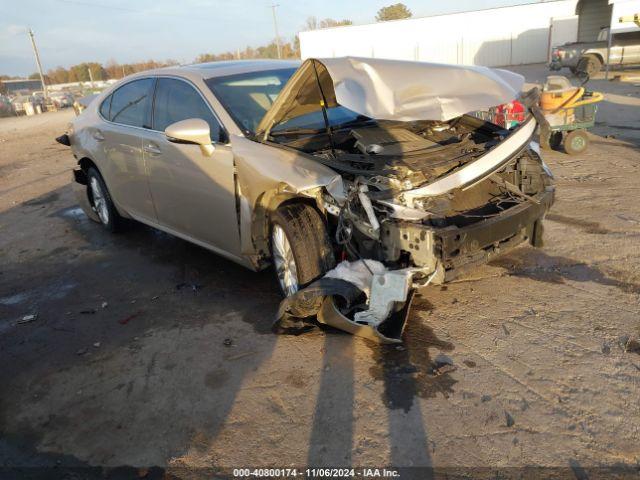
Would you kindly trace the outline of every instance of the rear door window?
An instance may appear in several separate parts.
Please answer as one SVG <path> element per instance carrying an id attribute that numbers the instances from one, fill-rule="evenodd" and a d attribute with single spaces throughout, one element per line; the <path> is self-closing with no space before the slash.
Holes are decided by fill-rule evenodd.
<path id="1" fill-rule="evenodd" d="M 204 120 L 209 124 L 211 139 L 216 142 L 225 142 L 225 137 L 223 130 L 206 102 L 196 89 L 184 81 L 170 78 L 159 78 L 155 94 L 153 120 L 153 130 L 163 131 L 170 125 L 179 121 L 196 118 Z"/>
<path id="2" fill-rule="evenodd" d="M 153 91 L 154 79 L 149 78 L 134 81 L 127 84 L 116 90 L 112 95 L 110 111 L 110 121 L 117 123 L 139 127 L 149 128 L 150 122 L 151 99 Z"/>

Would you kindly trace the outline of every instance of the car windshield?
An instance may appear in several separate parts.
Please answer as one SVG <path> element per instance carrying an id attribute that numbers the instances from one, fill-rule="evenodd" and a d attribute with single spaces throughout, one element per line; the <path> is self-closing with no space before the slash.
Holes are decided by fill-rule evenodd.
<path id="1" fill-rule="evenodd" d="M 324 116 L 321 109 L 302 115 L 301 115 L 285 121 L 272 128 L 271 133 L 300 130 L 312 130 L 321 131 L 326 128 Z M 328 124 L 333 128 L 338 128 L 348 125 L 371 122 L 372 120 L 349 109 L 340 105 L 326 109 Z"/>
<path id="2" fill-rule="evenodd" d="M 205 82 L 239 126 L 246 132 L 253 134 L 261 120 L 269 109 L 286 83 L 296 70 L 296 68 L 281 69 L 257 72 L 252 72 L 221 77 L 214 77 L 207 80 Z"/>

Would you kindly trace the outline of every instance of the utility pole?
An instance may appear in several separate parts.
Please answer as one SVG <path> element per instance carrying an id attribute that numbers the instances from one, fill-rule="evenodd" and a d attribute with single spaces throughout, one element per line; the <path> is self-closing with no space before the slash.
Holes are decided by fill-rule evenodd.
<path id="1" fill-rule="evenodd" d="M 41 63 L 34 36 L 32 29 L 29 29 L 28 33 L 30 37 L 31 42 L 34 53 L 39 74 L 43 91 L 44 97 L 48 99 L 48 94 L 45 82 L 44 74 L 43 73 Z"/>
<path id="2" fill-rule="evenodd" d="M 92 90 L 94 87 L 94 82 L 92 72 L 90 67 L 88 67 L 87 70 L 88 70 L 88 74 L 90 79 L 90 83 Z"/>
<path id="3" fill-rule="evenodd" d="M 282 58 L 281 47 L 280 39 L 278 31 L 277 21 L 276 14 L 276 10 L 275 12 L 276 7 L 279 7 L 279 4 L 273 4 L 269 7 L 273 10 L 272 11 L 276 41 L 278 58 L 280 59 Z"/>

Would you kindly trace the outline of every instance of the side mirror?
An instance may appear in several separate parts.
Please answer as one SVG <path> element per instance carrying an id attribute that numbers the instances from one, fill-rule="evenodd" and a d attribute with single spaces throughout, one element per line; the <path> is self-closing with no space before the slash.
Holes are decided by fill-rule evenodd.
<path id="1" fill-rule="evenodd" d="M 193 118 L 176 122 L 166 127 L 165 131 L 168 141 L 175 143 L 184 143 L 200 145 L 203 155 L 207 156 L 211 156 L 215 149 L 210 137 L 210 128 L 208 123 L 204 120 L 197 118 Z"/>

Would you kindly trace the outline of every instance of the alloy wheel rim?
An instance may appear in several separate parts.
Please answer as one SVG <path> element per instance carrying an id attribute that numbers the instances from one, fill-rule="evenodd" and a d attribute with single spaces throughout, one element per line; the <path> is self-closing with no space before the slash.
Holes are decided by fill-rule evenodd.
<path id="1" fill-rule="evenodd" d="M 283 229 L 279 225 L 274 225 L 272 233 L 272 248 L 274 264 L 279 282 L 282 289 L 286 296 L 290 296 L 297 292 L 298 288 L 298 284 L 297 269 L 290 243 Z"/>
<path id="2" fill-rule="evenodd" d="M 94 208 L 100 219 L 103 224 L 108 224 L 109 220 L 109 214 L 105 197 L 103 192 L 97 179 L 98 178 L 92 177 L 90 183 L 93 201 Z"/>

